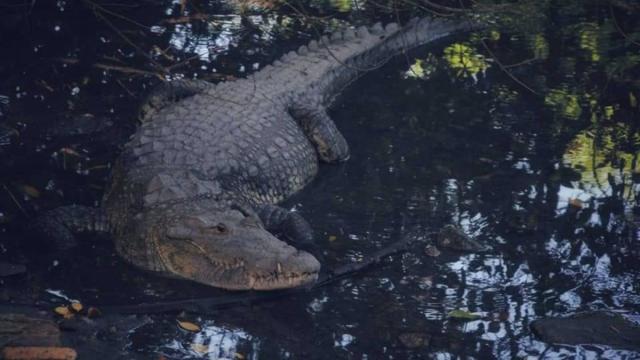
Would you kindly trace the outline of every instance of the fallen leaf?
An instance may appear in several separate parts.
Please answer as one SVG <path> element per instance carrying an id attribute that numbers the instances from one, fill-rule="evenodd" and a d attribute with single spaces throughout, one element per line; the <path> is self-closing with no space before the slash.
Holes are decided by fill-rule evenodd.
<path id="1" fill-rule="evenodd" d="M 464 310 L 456 309 L 458 310 L 453 310 L 447 315 L 451 318 L 462 320 L 475 320 L 480 318 L 481 316 L 477 314 L 473 313 Z"/>
<path id="2" fill-rule="evenodd" d="M 425 247 L 425 254 L 432 257 L 436 257 L 440 255 L 441 253 L 436 247 L 432 245 L 429 245 Z"/>
<path id="3" fill-rule="evenodd" d="M 334 242 L 333 241 L 337 240 L 337 236 L 333 235 L 331 235 L 328 237 L 328 241 L 330 242 Z"/>
<path id="4" fill-rule="evenodd" d="M 580 209 L 584 207 L 584 203 L 580 200 L 575 198 L 570 198 L 568 201 L 568 203 L 572 206 L 577 208 Z"/>
<path id="5" fill-rule="evenodd" d="M 177 322 L 180 328 L 181 328 L 184 330 L 191 332 L 199 332 L 201 329 L 198 325 L 187 321 L 182 321 L 178 320 Z"/>
<path id="6" fill-rule="evenodd" d="M 71 316 L 73 315 L 67 306 L 59 306 L 55 308 L 54 307 L 54 312 L 57 314 L 62 316 L 66 318 Z"/>
<path id="7" fill-rule="evenodd" d="M 245 358 L 245 356 L 243 354 L 239 353 L 236 352 L 234 355 L 235 359 L 242 360 L 246 359 Z"/>
<path id="8" fill-rule="evenodd" d="M 72 302 L 70 306 L 72 310 L 76 311 L 74 312 L 78 312 L 82 311 L 83 307 L 83 305 L 79 302 Z"/>
<path id="9" fill-rule="evenodd" d="M 26 184 L 22 186 L 22 191 L 30 197 L 32 198 L 36 198 L 40 197 L 40 191 L 36 188 L 32 186 Z"/>
<path id="10" fill-rule="evenodd" d="M 78 152 L 71 148 L 67 147 L 64 147 L 60 149 L 60 152 L 66 155 L 76 156 L 77 157 L 81 157 L 81 156 Z"/>
<path id="11" fill-rule="evenodd" d="M 102 315 L 101 311 L 97 308 L 93 307 L 89 307 L 87 311 L 87 316 L 90 318 L 94 318 L 98 317 Z"/>

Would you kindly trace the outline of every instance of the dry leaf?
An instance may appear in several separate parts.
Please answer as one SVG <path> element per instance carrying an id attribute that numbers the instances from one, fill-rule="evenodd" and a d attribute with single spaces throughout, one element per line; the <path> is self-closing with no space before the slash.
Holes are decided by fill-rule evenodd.
<path id="1" fill-rule="evenodd" d="M 60 152 L 66 155 L 81 157 L 81 156 L 78 152 L 71 148 L 67 147 L 64 147 L 60 149 Z"/>
<path id="2" fill-rule="evenodd" d="M 32 198 L 36 198 L 40 197 L 40 191 L 36 188 L 32 186 L 28 185 L 23 185 L 22 187 L 22 191 L 26 194 Z"/>
<path id="3" fill-rule="evenodd" d="M 581 200 L 574 198 L 570 198 L 568 201 L 568 202 L 570 205 L 579 209 L 583 208 L 584 206 L 583 202 Z"/>
<path id="4" fill-rule="evenodd" d="M 89 307 L 87 311 L 87 315 L 89 318 L 93 318 L 98 317 L 102 315 L 100 310 L 94 307 Z"/>
<path id="5" fill-rule="evenodd" d="M 335 235 L 331 235 L 328 237 L 328 241 L 330 242 L 334 242 L 333 241 L 337 240 L 337 237 Z"/>
<path id="6" fill-rule="evenodd" d="M 74 312 L 78 312 L 82 311 L 83 307 L 83 305 L 79 302 L 72 302 L 70 306 L 72 310 L 76 311 Z"/>
<path id="7" fill-rule="evenodd" d="M 442 253 L 436 247 L 432 245 L 429 245 L 425 247 L 425 254 L 432 257 L 436 257 L 440 255 Z"/>
<path id="8" fill-rule="evenodd" d="M 178 320 L 177 322 L 180 328 L 181 328 L 184 330 L 191 332 L 199 332 L 201 329 L 198 325 L 187 321 L 182 321 Z"/>
<path id="9" fill-rule="evenodd" d="M 236 352 L 234 355 L 235 359 L 242 360 L 246 359 L 245 358 L 245 356 L 243 354 L 239 353 Z"/>
<path id="10" fill-rule="evenodd" d="M 66 306 L 59 306 L 55 308 L 54 307 L 54 312 L 59 315 L 66 317 L 72 315 L 72 314 L 68 307 Z"/>

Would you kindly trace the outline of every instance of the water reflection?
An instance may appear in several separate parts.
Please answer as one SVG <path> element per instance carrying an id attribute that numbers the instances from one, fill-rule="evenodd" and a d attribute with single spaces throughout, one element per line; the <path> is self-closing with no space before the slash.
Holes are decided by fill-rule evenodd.
<path id="1" fill-rule="evenodd" d="M 443 253 L 434 257 L 425 254 L 426 241 L 372 271 L 311 294 L 270 303 L 197 316 L 202 330 L 192 335 L 177 328 L 173 315 L 155 316 L 156 324 L 135 329 L 128 349 L 137 354 L 163 354 L 168 358 L 199 358 L 212 359 L 261 358 L 523 358 L 634 358 L 637 354 L 592 346 L 568 347 L 548 345 L 533 338 L 528 323 L 537 318 L 588 309 L 640 312 L 640 271 L 637 261 L 638 240 L 627 232 L 634 224 L 637 191 L 637 131 L 630 119 L 637 119 L 637 90 L 630 79 L 619 80 L 620 69 L 634 69 L 609 17 L 596 27 L 576 1 L 534 13 L 558 17 L 556 23 L 580 24 L 554 38 L 556 30 L 487 34 L 487 46 L 515 65 L 509 68 L 543 95 L 535 99 L 484 57 L 477 37 L 418 51 L 416 62 L 402 58 L 349 87 L 331 114 L 355 151 L 351 161 L 336 167 L 324 166 L 317 180 L 287 204 L 311 220 L 329 264 L 357 260 L 418 226 L 427 232 L 451 223 L 492 248 L 487 254 Z M 82 32 L 72 32 L 66 14 L 79 9 L 59 1 L 54 16 L 40 24 L 47 34 L 26 47 L 30 58 L 38 55 L 19 81 L 10 75 L 0 93 L 12 95 L 12 111 L 0 125 L 0 149 L 3 153 L 0 181 L 8 190 L 0 193 L 0 224 L 22 218 L 20 208 L 30 215 L 39 209 L 72 202 L 97 203 L 112 159 L 134 128 L 135 103 L 153 81 L 143 76 L 198 77 L 213 80 L 243 76 L 316 34 L 289 12 L 242 17 L 228 12 L 219 2 L 203 1 L 199 10 L 208 18 L 179 22 L 181 1 L 171 1 L 126 13 L 151 29 L 141 37 L 135 25 L 118 24 L 153 60 L 172 72 L 165 75 L 103 23 L 88 23 Z M 212 290 L 182 282 L 157 279 L 118 262 L 110 249 L 89 247 L 54 268 L 33 263 L 35 298 L 53 286 L 82 301 L 125 302 L 208 296 Z M 56 113 L 92 113 L 91 121 L 112 123 L 89 137 L 38 135 L 40 125 Z M 2 239 L 0 256 L 31 257 L 40 250 Z M 465 322 L 448 315 L 455 310 L 468 311 L 479 317 Z M 400 340 L 402 334 L 418 334 L 423 343 L 408 345 Z M 53 50 L 47 37 L 62 34 L 77 41 L 57 41 Z M 612 75 L 612 91 L 597 81 L 604 73 Z M 513 56 L 532 55 L 524 69 Z M 0 63 L 2 75 L 22 66 Z M 343 11 L 351 10 L 351 2 L 332 2 Z M 21 283 L 12 285 L 17 292 L 28 292 Z M 621 56 L 615 59 L 609 50 L 614 45 Z M 622 25 L 631 30 L 635 24 L 627 19 Z M 568 20 L 554 12 L 570 13 Z M 599 68 L 613 63 L 615 70 Z"/>
<path id="2" fill-rule="evenodd" d="M 233 360 L 245 357 L 239 351 L 238 347 L 240 342 L 249 342 L 252 350 L 256 355 L 260 350 L 260 342 L 241 330 L 227 328 L 215 325 L 213 321 L 208 321 L 203 325 L 201 330 L 196 333 L 180 340 L 174 339 L 168 343 L 159 347 L 158 351 L 174 359 L 187 359 L 192 358 L 216 360 Z"/>

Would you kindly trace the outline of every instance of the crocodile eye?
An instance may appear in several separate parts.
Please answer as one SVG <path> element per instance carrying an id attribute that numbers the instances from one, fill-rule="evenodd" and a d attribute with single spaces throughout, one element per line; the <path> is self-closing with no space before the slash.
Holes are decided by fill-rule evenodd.
<path id="1" fill-rule="evenodd" d="M 213 227 L 212 228 L 212 229 L 215 233 L 223 235 L 228 233 L 229 230 L 228 229 L 226 225 L 222 223 L 219 223 Z"/>

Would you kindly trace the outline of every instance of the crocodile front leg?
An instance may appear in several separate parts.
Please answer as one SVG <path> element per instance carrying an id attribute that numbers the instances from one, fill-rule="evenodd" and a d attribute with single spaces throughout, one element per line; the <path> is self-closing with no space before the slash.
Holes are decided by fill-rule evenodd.
<path id="1" fill-rule="evenodd" d="M 200 93 L 216 85 L 203 80 L 195 80 L 183 79 L 181 80 L 175 80 L 161 83 L 154 88 L 146 97 L 141 104 L 139 114 L 139 121 L 145 122 L 162 109 L 181 99 L 195 95 Z"/>
<path id="2" fill-rule="evenodd" d="M 349 158 L 349 148 L 347 143 L 343 136 L 339 131 L 333 121 L 328 115 L 325 108 L 316 101 L 300 99 L 289 109 L 292 116 L 298 123 L 309 140 L 315 147 L 319 157 L 323 161 L 330 163 L 334 162 L 345 161 Z"/>
<path id="3" fill-rule="evenodd" d="M 308 222 L 298 213 L 289 211 L 279 206 L 268 204 L 258 206 L 257 212 L 267 231 L 277 234 L 282 234 L 288 243 L 298 249 L 306 251 L 312 254 L 320 260 L 322 257 L 322 253 L 315 243 L 312 229 Z"/>

